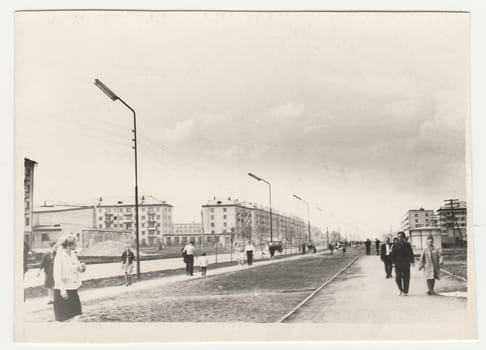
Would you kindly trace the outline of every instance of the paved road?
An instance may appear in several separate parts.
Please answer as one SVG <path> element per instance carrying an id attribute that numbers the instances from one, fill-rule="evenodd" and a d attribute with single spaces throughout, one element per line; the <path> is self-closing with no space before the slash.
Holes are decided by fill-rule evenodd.
<path id="1" fill-rule="evenodd" d="M 86 272 L 81 275 L 83 280 L 87 280 L 124 275 L 120 263 L 105 263 L 103 264 L 91 264 L 87 266 Z M 141 261 L 140 265 L 141 272 L 149 272 L 182 268 L 185 266 L 181 257 L 179 258 L 172 258 L 152 260 Z M 44 274 L 42 273 L 38 277 L 39 269 L 30 269 L 26 274 L 24 280 L 24 288 L 43 285 L 44 281 Z M 208 258 L 209 264 L 213 264 L 217 262 L 221 262 L 236 261 L 238 255 L 234 254 L 220 254 L 216 255 L 209 255 Z M 282 253 L 285 254 L 295 254 L 298 250 L 298 248 L 289 248 Z M 264 257 L 261 251 L 257 251 L 255 258 L 258 259 L 270 258 L 268 254 Z M 277 251 L 276 256 L 280 255 Z M 198 264 L 196 259 L 195 266 Z"/>
<path id="2" fill-rule="evenodd" d="M 426 324 L 449 323 L 461 324 L 466 321 L 468 313 L 468 299 L 456 295 L 467 295 L 465 283 L 443 274 L 441 279 L 437 284 L 437 291 L 445 296 L 428 296 L 424 276 L 417 270 L 418 264 L 412 267 L 411 287 L 408 297 L 398 296 L 399 291 L 393 278 L 386 280 L 383 265 L 378 256 L 363 256 L 332 283 L 325 287 L 312 299 L 285 322 L 298 323 L 302 322 L 368 324 L 378 323 L 387 324 L 413 324 L 418 322 Z"/>

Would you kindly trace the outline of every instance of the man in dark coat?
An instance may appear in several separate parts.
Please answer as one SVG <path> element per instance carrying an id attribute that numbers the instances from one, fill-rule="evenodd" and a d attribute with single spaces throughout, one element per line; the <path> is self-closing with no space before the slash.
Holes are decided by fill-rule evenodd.
<path id="1" fill-rule="evenodd" d="M 406 241 L 405 237 L 405 233 L 401 231 L 402 232 L 398 232 L 398 242 L 393 245 L 391 256 L 392 263 L 395 267 L 395 272 L 396 282 L 398 287 L 400 291 L 400 296 L 406 296 L 408 295 L 410 279 L 410 265 L 414 263 L 414 255 L 413 250 L 410 244 Z"/>
<path id="2" fill-rule="evenodd" d="M 379 239 L 375 239 L 375 243 L 376 255 L 380 255 L 380 243 L 381 243 Z"/>
<path id="3" fill-rule="evenodd" d="M 365 242 L 366 251 L 366 255 L 370 255 L 371 246 L 371 242 L 370 239 L 367 239 Z"/>
<path id="4" fill-rule="evenodd" d="M 392 248 L 392 244 L 389 237 L 388 236 L 383 244 L 382 243 L 380 255 L 381 257 L 381 261 L 383 261 L 385 269 L 386 274 L 386 278 L 391 278 L 392 276 L 392 265 L 391 256 Z"/>
<path id="5" fill-rule="evenodd" d="M 43 270 L 45 274 L 45 280 L 44 285 L 47 289 L 49 299 L 48 304 L 52 304 L 54 299 L 54 279 L 53 270 L 54 260 L 56 253 L 56 242 L 50 242 L 50 248 L 51 248 L 49 252 L 43 255 L 40 265 L 39 272 L 37 276 L 40 276 L 41 271 Z"/>

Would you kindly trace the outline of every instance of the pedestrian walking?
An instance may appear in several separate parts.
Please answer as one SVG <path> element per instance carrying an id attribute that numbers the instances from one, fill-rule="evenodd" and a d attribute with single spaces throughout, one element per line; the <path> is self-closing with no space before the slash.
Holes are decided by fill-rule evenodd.
<path id="1" fill-rule="evenodd" d="M 371 247 L 371 242 L 369 238 L 365 241 L 366 255 L 370 255 Z"/>
<path id="2" fill-rule="evenodd" d="M 329 243 L 328 247 L 330 251 L 330 254 L 333 255 L 334 247 L 334 243 Z"/>
<path id="3" fill-rule="evenodd" d="M 53 273 L 54 261 L 56 253 L 56 242 L 50 242 L 50 249 L 48 253 L 44 254 L 41 260 L 38 276 L 39 277 L 41 272 L 43 271 L 45 275 L 44 287 L 47 289 L 48 295 L 48 304 L 53 304 L 54 300 L 54 277 Z"/>
<path id="4" fill-rule="evenodd" d="M 129 245 L 126 245 L 125 249 L 122 254 L 121 259 L 121 265 L 123 272 L 124 270 L 125 278 L 125 285 L 129 287 L 132 283 L 133 263 L 135 259 L 135 256 Z"/>
<path id="5" fill-rule="evenodd" d="M 427 239 L 427 246 L 421 255 L 420 260 L 419 270 L 424 270 L 424 277 L 425 277 L 428 289 L 427 294 L 430 295 L 437 295 L 434 290 L 435 280 L 440 280 L 440 267 L 443 263 L 442 259 L 442 255 L 440 250 L 434 247 L 433 242 L 433 237 L 429 236 Z"/>
<path id="6" fill-rule="evenodd" d="M 208 264 L 208 259 L 206 255 L 206 252 L 203 252 L 201 257 L 198 258 L 199 263 L 201 270 L 201 274 L 202 276 L 206 276 Z"/>
<path id="7" fill-rule="evenodd" d="M 26 273 L 29 270 L 28 265 L 28 260 L 30 251 L 30 247 L 28 243 L 24 239 L 23 250 L 23 272 L 24 278 Z"/>
<path id="8" fill-rule="evenodd" d="M 77 241 L 76 236 L 69 234 L 61 237 L 59 241 L 54 262 L 53 272 L 54 278 L 54 312 L 56 321 L 77 320 L 82 313 L 78 290 L 81 284 L 79 273 L 85 271 L 86 267 L 84 263 L 80 263 L 75 250 Z"/>
<path id="9" fill-rule="evenodd" d="M 391 278 L 392 276 L 392 262 L 391 258 L 392 244 L 389 237 L 387 237 L 381 247 L 381 253 L 380 251 L 381 260 L 384 264 L 386 276 L 386 278 Z"/>
<path id="10" fill-rule="evenodd" d="M 194 262 L 194 257 L 196 256 L 195 251 L 194 243 L 195 242 L 191 241 L 183 248 L 183 253 L 185 257 L 186 267 L 186 275 L 191 276 L 193 276 Z"/>
<path id="11" fill-rule="evenodd" d="M 346 252 L 346 244 L 343 244 L 342 251 L 342 255 L 344 256 Z"/>
<path id="12" fill-rule="evenodd" d="M 399 296 L 407 296 L 409 291 L 410 277 L 410 265 L 414 265 L 414 255 L 413 250 L 410 244 L 406 241 L 404 232 L 400 231 L 398 234 L 398 239 L 397 243 L 393 246 L 392 250 L 391 257 L 392 262 L 395 267 L 395 276 L 397 285 L 400 291 Z"/>
<path id="13" fill-rule="evenodd" d="M 248 243 L 245 247 L 245 251 L 246 253 L 248 266 L 252 266 L 253 262 L 253 256 L 255 248 L 254 247 L 251 241 L 248 241 Z"/>
<path id="14" fill-rule="evenodd" d="M 376 255 L 380 256 L 378 255 L 380 255 L 380 243 L 381 243 L 379 239 L 375 239 L 375 243 Z"/>

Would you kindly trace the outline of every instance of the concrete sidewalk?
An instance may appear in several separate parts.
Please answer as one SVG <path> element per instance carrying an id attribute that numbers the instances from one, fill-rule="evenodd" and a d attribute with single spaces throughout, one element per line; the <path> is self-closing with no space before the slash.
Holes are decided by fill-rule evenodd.
<path id="1" fill-rule="evenodd" d="M 80 298 L 82 303 L 92 300 L 119 295 L 124 293 L 153 288 L 172 283 L 196 279 L 203 278 L 200 273 L 196 273 L 191 277 L 184 274 L 179 275 L 148 280 L 142 280 L 138 282 L 134 279 L 135 283 L 128 287 L 124 285 L 108 287 L 88 289 L 79 291 Z M 305 255 L 296 255 L 270 260 L 262 260 L 256 261 L 252 267 L 248 267 L 248 265 L 239 265 L 235 262 L 232 266 L 218 268 L 209 266 L 207 275 L 209 276 L 222 274 L 271 264 L 275 264 L 280 262 L 305 258 L 309 256 L 313 256 L 316 254 L 307 254 Z M 27 300 L 23 304 L 24 315 L 28 320 L 28 313 L 33 312 L 40 311 L 53 308 L 47 304 L 47 297 L 41 297 Z M 320 254 L 328 254 L 328 252 L 321 252 Z"/>
<path id="2" fill-rule="evenodd" d="M 411 268 L 411 282 L 408 296 L 398 296 L 399 291 L 394 278 L 386 279 L 383 264 L 377 256 L 362 256 L 333 282 L 323 289 L 286 321 L 298 323 L 303 322 L 357 324 L 424 324 L 461 324 L 471 318 L 470 308 L 468 310 L 467 287 L 465 282 L 442 273 L 440 281 L 436 281 L 436 291 L 443 296 L 430 296 L 426 294 L 427 290 L 425 281 L 422 272 L 418 271 L 418 263 Z"/>

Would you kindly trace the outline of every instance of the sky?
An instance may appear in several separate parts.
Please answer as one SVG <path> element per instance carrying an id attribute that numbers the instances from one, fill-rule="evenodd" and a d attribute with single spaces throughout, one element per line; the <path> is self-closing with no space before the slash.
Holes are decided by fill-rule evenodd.
<path id="1" fill-rule="evenodd" d="M 322 228 L 339 229 L 345 234 L 371 238 L 398 227 L 407 209 L 437 209 L 448 198 L 466 199 L 466 120 L 468 116 L 469 53 L 468 14 L 398 13 L 276 13 L 74 12 L 18 13 L 16 18 L 15 53 L 15 156 L 31 158 L 39 163 L 35 171 L 35 203 L 91 203 L 101 196 L 124 196 L 134 194 L 134 161 L 131 146 L 132 113 L 119 102 L 110 101 L 92 82 L 98 77 L 137 111 L 139 193 L 153 195 L 174 205 L 174 222 L 200 221 L 200 206 L 215 197 L 268 204 L 268 186 L 247 176 L 249 171 L 271 182 L 273 209 L 307 218 L 306 205 L 292 197 L 294 193 L 309 202 L 311 223 Z"/>

